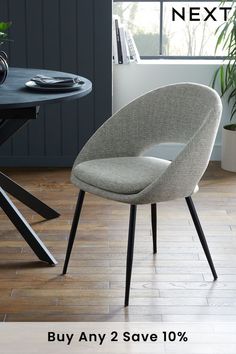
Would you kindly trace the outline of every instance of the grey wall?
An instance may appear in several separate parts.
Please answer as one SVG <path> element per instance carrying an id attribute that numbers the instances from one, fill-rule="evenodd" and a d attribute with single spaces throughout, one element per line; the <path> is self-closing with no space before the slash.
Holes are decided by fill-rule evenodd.
<path id="1" fill-rule="evenodd" d="M 35 122 L 31 123 L 16 134 L 13 138 L 0 148 L 0 165 L 5 166 L 70 166 L 78 152 L 91 135 L 111 114 L 112 75 L 111 50 L 111 24 L 112 0 L 0 0 L 0 22 L 9 20 L 13 22 L 10 35 L 14 42 L 5 47 L 9 55 L 11 66 L 53 69 L 76 73 L 88 78 L 93 82 L 94 88 L 93 93 L 77 102 L 71 102 L 60 105 L 49 105 L 41 109 L 40 115 Z"/>

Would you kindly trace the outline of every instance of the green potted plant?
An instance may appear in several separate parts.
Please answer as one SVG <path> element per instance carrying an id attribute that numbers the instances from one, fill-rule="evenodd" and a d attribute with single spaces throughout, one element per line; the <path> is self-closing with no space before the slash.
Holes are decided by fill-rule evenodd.
<path id="1" fill-rule="evenodd" d="M 2 44 L 4 42 L 9 41 L 7 32 L 11 25 L 11 23 L 9 22 L 0 22 L 0 44 Z"/>
<path id="2" fill-rule="evenodd" d="M 228 16 L 228 20 L 218 28 L 216 32 L 217 38 L 216 50 L 220 47 L 224 49 L 227 53 L 223 63 L 217 70 L 214 75 L 213 84 L 214 88 L 218 80 L 222 97 L 226 95 L 227 101 L 231 109 L 230 124 L 223 126 L 222 139 L 222 155 L 221 164 L 222 168 L 229 171 L 236 172 L 236 123 L 232 123 L 236 115 L 236 9 L 235 4 L 236 0 L 232 0 L 231 5 L 232 9 Z M 223 0 L 221 5 L 225 4 L 228 0 Z"/>
<path id="3" fill-rule="evenodd" d="M 0 85 L 4 83 L 6 79 L 8 71 L 7 56 L 7 55 L 4 51 L 0 51 Z M 7 22 L 0 22 L 0 47 L 4 42 L 9 41 L 7 32 L 11 25 L 11 23 Z"/>

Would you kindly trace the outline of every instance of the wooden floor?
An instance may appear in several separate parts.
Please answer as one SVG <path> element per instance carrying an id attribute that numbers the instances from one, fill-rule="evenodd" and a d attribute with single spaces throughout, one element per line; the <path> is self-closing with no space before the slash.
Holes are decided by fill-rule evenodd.
<path id="1" fill-rule="evenodd" d="M 101 199 L 90 195 L 86 196 L 80 227 L 67 276 L 62 278 L 61 274 L 70 226 L 78 191 L 69 183 L 69 169 L 7 170 L 9 175 L 51 206 L 57 209 L 61 214 L 60 219 L 45 221 L 25 207 L 17 203 L 23 213 L 60 263 L 57 267 L 49 267 L 37 261 L 34 255 L 1 211 L 0 218 L 0 321 L 236 321 L 236 174 L 223 172 L 217 163 L 211 165 L 202 182 L 200 192 L 193 198 L 205 231 L 219 277 L 218 282 L 212 282 L 212 277 L 206 261 L 184 200 L 179 200 L 160 204 L 158 208 L 158 254 L 153 257 L 150 217 L 150 210 L 148 206 L 142 206 L 138 208 L 134 264 L 129 308 L 123 308 L 126 252 L 129 206 Z"/>

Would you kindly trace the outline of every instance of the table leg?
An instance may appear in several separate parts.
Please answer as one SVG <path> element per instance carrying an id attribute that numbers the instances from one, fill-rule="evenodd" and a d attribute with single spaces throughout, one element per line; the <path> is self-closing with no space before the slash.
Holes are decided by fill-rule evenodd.
<path id="1" fill-rule="evenodd" d="M 31 248 L 38 257 L 39 259 L 52 265 L 56 265 L 58 263 L 31 227 L 27 222 L 23 216 L 15 206 L 7 195 L 0 186 L 0 206 L 5 213 L 20 233 Z"/>
<path id="2" fill-rule="evenodd" d="M 18 200 L 37 213 L 43 217 L 48 220 L 56 218 L 60 216 L 60 214 L 48 206 L 30 193 L 17 184 L 7 176 L 0 172 L 0 187 L 8 193 L 10 194 Z"/>
<path id="3" fill-rule="evenodd" d="M 52 219 L 58 217 L 59 214 L 28 192 L 2 173 L 0 171 L 0 207 L 5 213 L 20 233 L 36 255 L 37 255 L 39 259 L 52 265 L 58 264 L 57 262 L 19 211 L 5 192 L 10 194 L 30 208 L 42 216 L 47 219 Z M 39 109 L 38 107 L 28 107 L 30 108 L 14 109 L 8 109 L 0 110 L 0 146 L 31 120 L 36 119 Z"/>
<path id="4" fill-rule="evenodd" d="M 0 146 L 19 130 L 28 122 L 28 119 L 13 119 L 11 120 L 2 120 L 0 126 L 1 129 L 0 134 Z M 0 112 L 0 117 L 1 115 L 1 110 Z"/>

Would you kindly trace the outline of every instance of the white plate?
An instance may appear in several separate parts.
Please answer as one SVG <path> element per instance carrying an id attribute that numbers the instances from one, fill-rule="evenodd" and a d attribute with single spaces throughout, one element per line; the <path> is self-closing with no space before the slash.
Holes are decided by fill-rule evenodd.
<path id="1" fill-rule="evenodd" d="M 25 86 L 30 89 L 38 91 L 56 92 L 60 92 L 73 91 L 80 90 L 84 84 L 85 83 L 79 83 L 72 85 L 74 86 L 67 87 L 69 86 L 61 87 L 45 87 L 37 85 L 36 83 L 32 81 L 29 81 L 25 83 Z"/>

